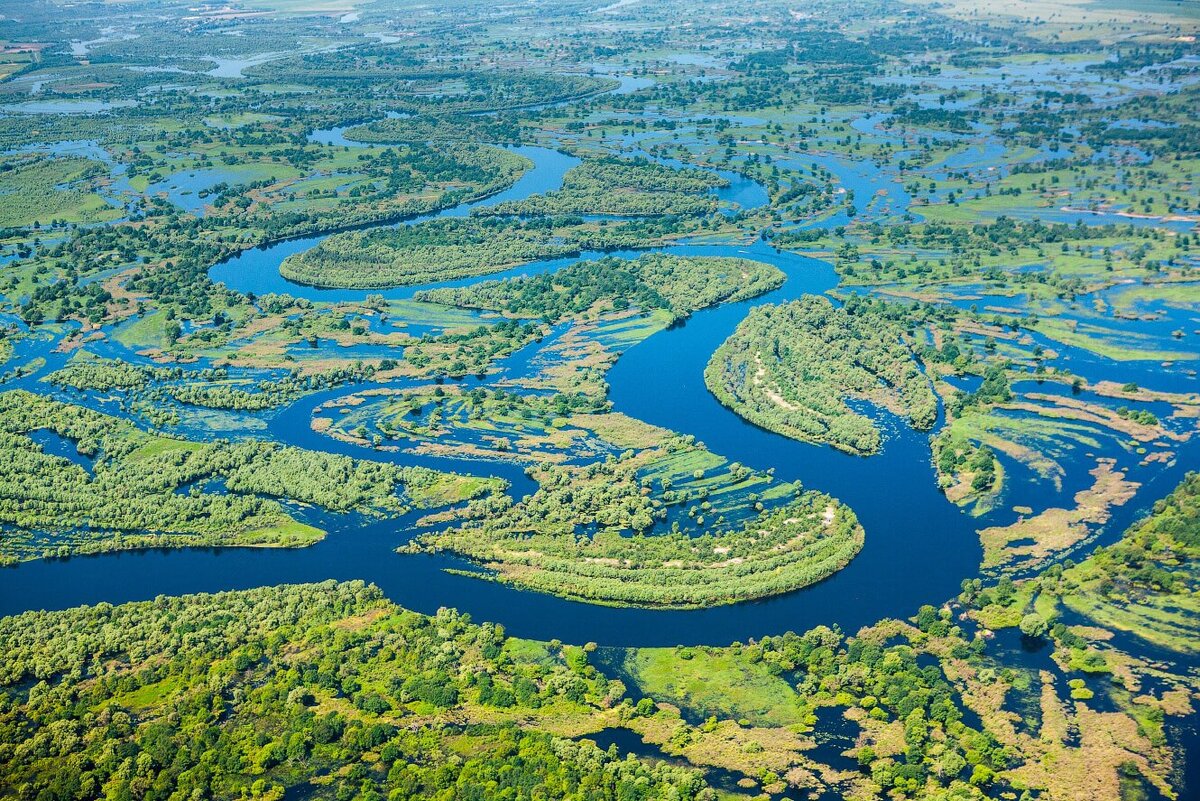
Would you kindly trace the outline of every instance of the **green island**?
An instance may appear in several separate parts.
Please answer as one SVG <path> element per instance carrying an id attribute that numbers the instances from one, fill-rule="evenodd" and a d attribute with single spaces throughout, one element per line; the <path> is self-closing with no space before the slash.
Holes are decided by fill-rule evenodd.
<path id="1" fill-rule="evenodd" d="M 397 228 L 339 234 L 329 238 L 317 247 L 287 259 L 281 266 L 281 274 L 290 280 L 317 286 L 379 287 L 420 284 L 485 274 L 524 262 L 576 253 L 579 249 L 569 243 L 559 243 L 553 227 L 522 225 L 503 225 L 465 220 L 448 219 Z"/>
<path id="2" fill-rule="evenodd" d="M 686 257 L 652 254 L 630 260 L 614 258 L 572 264 L 553 273 L 481 283 L 467 288 L 422 290 L 416 295 L 418 299 L 454 306 L 497 311 L 516 316 L 535 316 L 550 321 L 558 321 L 575 315 L 608 311 L 623 312 L 629 309 L 646 313 L 662 309 L 678 320 L 716 303 L 740 301 L 757 296 L 780 285 L 784 277 L 779 270 L 761 262 L 744 259 L 712 257 Z"/>
<path id="3" fill-rule="evenodd" d="M 843 306 L 835 307 L 822 298 L 812 297 L 781 307 L 762 306 L 754 310 L 716 352 L 705 371 L 705 382 L 719 400 L 756 424 L 796 438 L 826 443 L 853 453 L 870 454 L 880 449 L 880 431 L 869 417 L 848 407 L 846 397 L 873 403 L 906 418 L 916 429 L 930 429 L 937 418 L 937 399 L 905 339 L 903 311 L 889 317 L 886 304 L 878 305 L 853 295 Z"/>
<path id="4" fill-rule="evenodd" d="M 717 201 L 707 194 L 709 190 L 729 184 L 726 179 L 699 169 L 676 169 L 644 160 L 620 160 L 608 158 L 589 160 L 565 173 L 562 189 L 542 195 L 535 195 L 521 201 L 509 201 L 480 209 L 473 213 L 487 215 L 527 215 L 594 214 L 625 216 L 697 215 L 714 213 L 717 208 Z"/>
<path id="5" fill-rule="evenodd" d="M 419 537 L 407 550 L 448 551 L 465 556 L 488 570 L 485 575 L 513 585 L 605 604 L 694 608 L 777 595 L 820 581 L 845 566 L 863 546 L 863 531 L 852 511 L 823 493 L 802 491 L 798 485 L 772 486 L 771 476 L 756 475 L 737 464 L 728 465 L 729 475 L 709 475 L 713 462 L 724 463 L 693 443 L 679 439 L 661 440 L 666 431 L 639 431 L 632 421 L 608 418 L 594 427 L 644 439 L 642 447 L 582 468 L 550 464 L 529 469 L 539 488 L 530 497 L 509 507 L 489 500 L 468 503 L 461 527 Z M 678 520 L 669 525 L 671 531 L 649 535 L 651 527 L 668 523 L 670 508 L 689 505 L 687 512 L 703 533 L 681 532 Z M 756 491 L 729 501 L 723 497 L 748 481 Z"/>
<path id="6" fill-rule="evenodd" d="M 429 508 L 455 503 L 496 488 L 495 481 L 443 473 L 419 467 L 401 467 L 258 442 L 232 444 L 203 443 L 146 434 L 123 420 L 18 390 L 0 394 L 0 425 L 9 457 L 0 471 L 0 519 L 26 533 L 0 539 L 4 560 L 31 559 L 44 555 L 183 545 L 306 546 L 323 537 L 324 531 L 300 521 L 275 499 L 286 499 L 339 511 L 357 510 L 376 515 L 399 515 L 408 507 Z M 34 437 L 47 433 L 69 448 L 66 456 L 50 451 Z M 225 491 L 204 491 L 208 482 L 219 482 Z"/>

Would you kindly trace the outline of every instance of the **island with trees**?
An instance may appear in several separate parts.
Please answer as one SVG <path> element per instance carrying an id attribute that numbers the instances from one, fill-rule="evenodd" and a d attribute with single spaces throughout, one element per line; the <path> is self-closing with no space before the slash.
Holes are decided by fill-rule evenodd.
<path id="1" fill-rule="evenodd" d="M 880 449 L 880 431 L 869 415 L 849 406 L 846 399 L 870 403 L 900 416 L 916 429 L 931 429 L 937 417 L 937 399 L 906 338 L 903 312 L 853 296 L 836 308 L 828 301 L 814 296 L 785 306 L 756 308 L 716 352 L 705 372 L 705 382 L 719 400 L 756 424 L 796 438 L 828 444 L 851 453 L 870 454 Z"/>

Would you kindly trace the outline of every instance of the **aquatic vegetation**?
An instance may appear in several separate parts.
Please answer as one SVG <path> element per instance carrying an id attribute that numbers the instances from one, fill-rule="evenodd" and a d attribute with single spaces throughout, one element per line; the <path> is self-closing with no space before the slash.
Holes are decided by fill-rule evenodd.
<path id="1" fill-rule="evenodd" d="M 301 522 L 274 498 L 313 503 L 334 511 L 357 510 L 374 515 L 398 515 L 411 506 L 426 508 L 457 502 L 498 487 L 494 481 L 453 475 L 418 467 L 401 467 L 259 442 L 203 443 L 146 434 L 124 420 L 22 391 L 0 393 L 0 417 L 6 457 L 0 483 L 0 518 L 18 528 L 0 537 L 0 549 L 8 558 L 147 547 L 209 544 L 295 547 L 310 544 L 323 536 L 322 530 Z M 50 431 L 79 453 L 77 462 L 46 451 L 32 436 Z M 219 482 L 225 491 L 205 490 L 206 482 Z"/>
<path id="2" fill-rule="evenodd" d="M 1138 485 L 1113 468 L 1112 460 L 1102 460 L 1091 472 L 1094 479 L 1092 486 L 1075 494 L 1073 508 L 1051 508 L 1007 526 L 988 527 L 979 532 L 984 546 L 984 567 L 993 567 L 1015 561 L 1022 567 L 1029 567 L 1067 550 L 1087 537 L 1091 527 L 1108 521 L 1112 508 L 1128 502 L 1133 496 Z"/>
<path id="3" fill-rule="evenodd" d="M 315 248 L 287 259 L 281 266 L 281 274 L 290 280 L 317 286 L 380 287 L 429 283 L 495 272 L 523 262 L 575 253 L 578 246 L 556 242 L 553 232 L 542 227 L 481 225 L 459 220 L 440 220 L 396 229 L 346 233 L 329 238 Z"/>
<path id="4" fill-rule="evenodd" d="M 1098 549 L 1079 565 L 1063 571 L 1058 583 L 1058 592 L 1064 605 L 1103 626 L 1125 631 L 1167 649 L 1185 652 L 1200 652 L 1200 642 L 1193 619 L 1196 612 L 1196 555 L 1200 545 L 1197 528 L 1200 523 L 1197 506 L 1200 501 L 1200 475 L 1191 474 L 1170 495 L 1156 503 L 1151 514 L 1130 528 L 1117 544 Z"/>
<path id="5" fill-rule="evenodd" d="M 498 776 L 531 769 L 543 781 L 556 781 L 558 767 L 577 759 L 648 789 L 669 781 L 685 797 L 707 798 L 703 773 L 634 759 L 608 762 L 602 752 L 556 739 L 620 726 L 704 771 L 732 771 L 774 791 L 789 787 L 854 794 L 891 789 L 924 797 L 949 792 L 966 799 L 1017 786 L 1062 799 L 1079 790 L 1110 798 L 1131 777 L 1164 789 L 1174 761 L 1162 738 L 1163 720 L 1187 712 L 1184 678 L 1131 660 L 1084 626 L 1020 626 L 1054 642 L 1054 659 L 1033 662 L 961 627 L 949 610 L 923 606 L 910 622 L 882 621 L 849 637 L 825 627 L 728 646 L 601 650 L 513 639 L 493 624 L 478 624 L 448 609 L 429 617 L 401 610 L 370 586 L 328 583 L 32 613 L 0 620 L 0 636 L 9 644 L 0 666 L 8 713 L 0 722 L 5 742 L 36 742 L 42 750 L 10 749 L 3 774 L 41 787 L 51 782 L 130 784 L 137 779 L 103 760 L 71 761 L 65 774 L 53 758 L 59 750 L 100 748 L 100 743 L 65 735 L 101 724 L 109 736 L 146 755 L 142 762 L 172 785 L 238 787 L 258 780 L 262 791 L 354 786 L 428 793 L 448 782 L 467 782 L 517 747 L 524 759 Z M 1190 595 L 1191 571 L 1181 557 L 1193 550 L 1197 476 L 1190 476 L 1152 515 L 1076 568 L 1056 570 L 1018 586 L 1007 580 L 990 590 L 966 581 L 961 599 L 972 616 L 997 607 L 1054 615 L 1040 599 L 1133 593 L 1139 609 L 1158 609 L 1154 597 Z M 1090 677 L 1113 673 L 1115 708 L 1107 709 Z M 216 741 L 226 756 L 212 771 L 188 771 Z M 468 759 L 432 770 L 450 743 L 471 746 Z M 1014 694 L 1033 700 L 1028 723 L 1005 707 Z M 184 723 L 201 714 L 194 697 L 203 699 L 203 718 L 191 722 L 212 736 L 181 739 Z M 225 679 L 219 691 L 209 688 L 215 665 Z M 158 749 L 162 742 L 176 743 L 167 761 Z M 438 724 L 451 712 L 462 730 Z M 822 747 L 827 734 L 848 747 Z M 548 746 L 555 760 L 532 759 Z M 1136 698 L 1119 685 L 1143 686 Z"/>
<path id="6" fill-rule="evenodd" d="M 523 395 L 497 388 L 490 391 L 480 387 L 466 392 L 462 387 L 434 384 L 403 391 L 382 389 L 368 390 L 330 400 L 315 410 L 314 428 L 344 440 L 366 444 L 389 451 L 408 448 L 417 453 L 457 454 L 534 462 L 560 462 L 570 458 L 599 458 L 622 449 L 599 438 L 587 425 L 592 418 L 577 417 L 607 410 L 606 402 L 583 394 Z"/>
<path id="7" fill-rule="evenodd" d="M 972 506 L 975 515 L 983 514 L 993 508 L 1004 484 L 1003 466 L 989 447 L 977 443 L 951 424 L 944 427 L 932 441 L 933 462 L 938 472 L 939 484 L 950 501 L 963 506 Z"/>
<path id="8" fill-rule="evenodd" d="M 346 131 L 346 138 L 357 142 L 386 144 L 416 142 L 450 141 L 502 143 L 517 143 L 524 137 L 519 122 L 506 115 L 477 115 L 465 114 L 446 117 L 423 115 L 415 117 L 388 118 L 352 127 Z"/>
<path id="9" fill-rule="evenodd" d="M 513 183 L 531 164 L 523 156 L 498 148 L 480 145 L 460 145 L 439 152 L 427 147 L 391 148 L 360 157 L 341 156 L 347 170 L 366 169 L 369 191 L 347 190 L 331 204 L 297 209 L 284 179 L 228 190 L 228 200 L 214 196 L 212 211 L 202 217 L 182 216 L 158 206 L 157 224 L 74 228 L 65 240 L 31 255 L 26 283 L 14 276 L 7 289 L 27 321 L 82 319 L 92 323 L 129 317 L 149 298 L 165 312 L 194 320 L 245 304 L 245 298 L 215 285 L 206 277 L 212 264 L 256 245 L 314 233 L 397 220 L 489 195 Z M 327 155 L 328 149 L 314 144 L 289 157 L 310 168 Z M 83 281 L 89 274 L 120 265 L 127 269 L 116 284 Z M 53 267 L 59 280 L 41 281 L 37 277 Z M 74 260 L 74 269 L 62 270 L 64 256 Z M 340 165 L 326 164 L 327 171 L 337 172 Z"/>
<path id="10" fill-rule="evenodd" d="M 486 275 L 530 261 L 575 255 L 584 250 L 644 246 L 646 235 L 654 235 L 644 224 L 628 223 L 601 229 L 572 217 L 551 217 L 526 221 L 503 219 L 441 219 L 395 228 L 336 234 L 311 249 L 285 259 L 279 270 L 286 279 L 311 286 L 367 288 L 426 284 Z"/>
<path id="11" fill-rule="evenodd" d="M 67 365 L 47 375 L 44 380 L 52 384 L 77 390 L 127 391 L 140 402 L 152 402 L 163 408 L 173 402 L 192 407 L 246 411 L 259 411 L 276 408 L 309 393 L 368 379 L 376 373 L 375 365 L 356 364 L 351 367 L 303 374 L 297 369 L 286 376 L 259 380 L 231 377 L 229 369 L 224 367 L 191 370 L 180 367 L 158 367 L 131 364 L 120 360 L 90 357 L 85 354 L 72 359 Z"/>

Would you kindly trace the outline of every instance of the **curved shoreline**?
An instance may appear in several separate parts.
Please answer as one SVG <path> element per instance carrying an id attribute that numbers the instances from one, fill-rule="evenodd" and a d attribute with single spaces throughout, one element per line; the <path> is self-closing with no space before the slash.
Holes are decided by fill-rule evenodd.
<path id="1" fill-rule="evenodd" d="M 398 604 L 430 614 L 446 604 L 504 625 L 511 633 L 543 640 L 564 636 L 611 645 L 721 644 L 824 624 L 850 630 L 928 604 L 940 604 L 957 593 L 960 579 L 977 575 L 981 549 L 975 529 L 988 521 L 971 519 L 937 492 L 926 435 L 893 426 L 880 454 L 866 459 L 793 440 L 754 426 L 719 404 L 702 383 L 708 359 L 753 306 L 827 292 L 839 283 L 829 264 L 794 253 L 782 252 L 759 240 L 749 245 L 678 245 L 635 251 L 751 258 L 776 265 L 788 276 L 784 285 L 757 298 L 708 308 L 626 350 L 606 375 L 615 411 L 699 438 L 716 454 L 760 468 L 775 467 L 780 476 L 829 493 L 854 510 L 866 532 L 866 545 L 845 568 L 805 588 L 769 598 L 695 610 L 672 610 L 598 606 L 467 577 L 457 569 L 476 570 L 469 562 L 447 555 L 398 556 L 391 552 L 415 533 L 416 517 L 367 523 L 352 516 L 310 513 L 330 534 L 319 543 L 304 549 L 186 549 L 133 552 L 27 563 L 6 573 L 0 591 L 0 615 L 36 607 L 61 608 L 79 604 L 327 579 L 363 579 L 376 583 Z M 310 449 L 505 477 L 518 497 L 534 485 L 518 465 L 378 451 L 313 433 L 309 426 L 314 406 L 355 390 L 352 386 L 309 395 L 267 418 L 267 432 L 278 441 Z M 262 294 L 261 282 L 298 296 L 333 301 L 366 295 L 369 290 L 304 290 L 279 276 L 279 261 L 322 237 L 316 235 L 243 251 L 210 270 L 237 279 L 236 289 Z M 539 191 L 527 184 L 562 175 L 572 158 L 547 148 L 530 148 L 552 163 L 547 173 L 534 170 L 503 193 Z M 524 264 L 507 273 L 544 271 L 605 254 L 585 253 L 578 256 Z M 1106 531 L 1119 531 L 1140 509 L 1131 505 L 1117 510 Z M 1182 464 L 1159 474 L 1163 483 L 1184 472 Z M 420 287 L 408 287 L 383 294 L 404 298 Z M 428 216 L 467 213 L 464 204 Z"/>

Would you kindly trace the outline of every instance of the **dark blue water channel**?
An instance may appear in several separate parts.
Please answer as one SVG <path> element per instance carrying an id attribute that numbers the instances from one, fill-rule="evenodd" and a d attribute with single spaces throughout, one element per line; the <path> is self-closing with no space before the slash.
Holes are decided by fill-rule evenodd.
<path id="1" fill-rule="evenodd" d="M 466 564 L 449 556 L 395 555 L 394 549 L 414 534 L 417 513 L 385 522 L 300 508 L 299 516 L 330 531 L 324 541 L 304 549 L 195 548 L 154 550 L 35 561 L 0 573 L 0 614 L 152 598 L 158 595 L 251 588 L 269 584 L 358 579 L 374 582 L 396 603 L 429 614 L 446 605 L 504 625 L 513 635 L 618 646 L 720 644 L 822 624 L 837 624 L 849 632 L 888 616 L 912 614 L 923 603 L 939 604 L 957 593 L 962 579 L 976 574 L 981 555 L 976 529 L 989 523 L 966 515 L 937 492 L 926 434 L 912 431 L 888 416 L 883 453 L 865 459 L 791 440 L 753 426 L 720 405 L 703 385 L 703 368 L 711 355 L 754 305 L 783 302 L 834 288 L 837 279 L 829 264 L 758 243 L 751 245 L 686 245 L 660 249 L 674 254 L 749 257 L 776 265 L 788 276 L 783 286 L 756 299 L 697 312 L 683 324 L 658 333 L 625 352 L 608 376 L 615 410 L 701 439 L 712 451 L 757 469 L 775 468 L 779 480 L 800 480 L 807 487 L 825 491 L 853 507 L 866 530 L 866 546 L 845 570 L 809 588 L 767 600 L 693 611 L 611 608 L 575 602 L 444 571 Z M 534 491 L 534 484 L 514 465 L 376 451 L 312 432 L 310 424 L 314 407 L 354 390 L 341 388 L 309 396 L 270 418 L 269 434 L 280 442 L 317 450 L 506 478 L 517 498 Z M 278 276 L 281 259 L 315 244 L 317 237 L 248 252 L 213 268 L 213 277 L 240 291 L 281 291 L 327 301 L 356 298 L 367 293 L 301 288 Z M 552 188 L 573 161 L 545 149 L 524 149 L 539 165 L 522 183 L 522 194 Z M 1187 458 L 1160 471 L 1142 498 L 1162 497 L 1180 479 Z M 1107 536 L 1120 531 L 1138 511 L 1132 503 L 1116 512 Z M 512 273 L 554 269 L 572 260 L 564 259 L 523 266 Z M 1047 488 L 1041 506 L 1062 502 Z M 527 357 L 518 353 L 510 366 L 527 365 Z M 515 187 L 492 200 L 514 196 Z M 414 287 L 392 293 L 409 296 Z M 33 378 L 20 382 L 34 390 Z"/>

